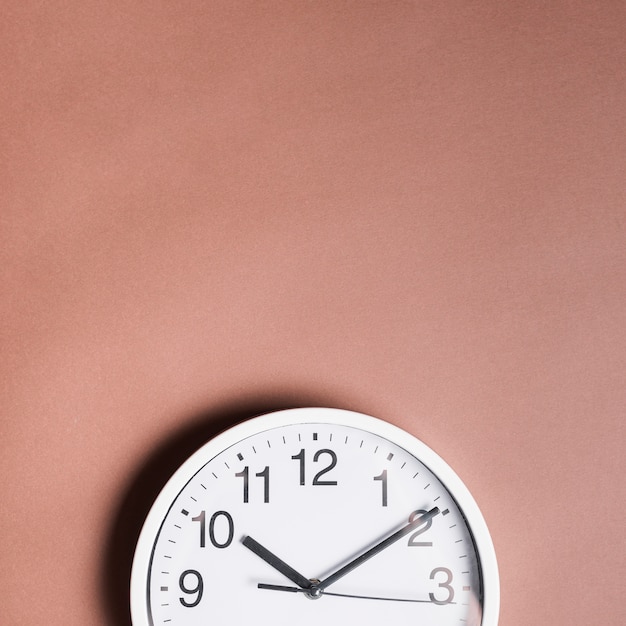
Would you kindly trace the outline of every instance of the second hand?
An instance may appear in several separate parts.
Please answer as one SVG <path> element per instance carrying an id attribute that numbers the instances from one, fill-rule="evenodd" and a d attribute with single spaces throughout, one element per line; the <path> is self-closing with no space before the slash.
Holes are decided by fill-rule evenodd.
<path id="1" fill-rule="evenodd" d="M 406 598 L 398 598 L 360 595 L 336 593 L 332 592 L 322 591 L 316 598 L 321 597 L 321 595 L 339 597 L 370 600 L 389 601 L 399 602 L 420 603 L 433 603 L 433 600 L 426 600 Z M 260 589 L 297 593 L 304 593 L 308 595 L 310 594 L 310 590 L 294 587 L 260 583 L 256 586 Z M 455 604 L 453 601 L 447 604 Z"/>

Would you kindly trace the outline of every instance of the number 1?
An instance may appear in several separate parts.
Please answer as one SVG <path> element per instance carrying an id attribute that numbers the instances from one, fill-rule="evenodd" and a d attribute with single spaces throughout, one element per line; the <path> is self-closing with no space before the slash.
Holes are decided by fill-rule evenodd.
<path id="1" fill-rule="evenodd" d="M 380 475 L 373 478 L 373 480 L 377 481 L 381 481 L 382 487 L 382 506 L 387 507 L 388 498 L 387 477 L 387 470 L 385 469 Z"/>

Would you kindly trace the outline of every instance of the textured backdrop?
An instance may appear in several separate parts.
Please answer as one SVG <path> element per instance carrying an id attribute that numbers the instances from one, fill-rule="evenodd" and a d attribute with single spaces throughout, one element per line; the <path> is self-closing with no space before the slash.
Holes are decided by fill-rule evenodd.
<path id="1" fill-rule="evenodd" d="M 501 626 L 624 624 L 626 477 L 626 106 L 626 3 L 619 1 L 494 2 L 358 1 L 289 2 L 68 0 L 48 3 L 6 0 L 0 10 L 0 312 L 0 558 L 1 622 L 8 625 L 129 626 L 127 584 L 134 542 L 149 503 L 177 463 L 219 429 L 262 411 L 302 405 L 338 406 L 373 414 L 410 430 L 448 460 L 475 494 L 492 532 L 502 574 Z"/>

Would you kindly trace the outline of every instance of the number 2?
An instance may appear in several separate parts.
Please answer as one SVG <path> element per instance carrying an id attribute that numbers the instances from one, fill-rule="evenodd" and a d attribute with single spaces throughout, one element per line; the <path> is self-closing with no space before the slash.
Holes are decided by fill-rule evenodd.
<path id="1" fill-rule="evenodd" d="M 433 518 L 429 517 L 426 522 L 424 526 L 419 526 L 410 536 L 407 545 L 411 547 L 432 547 L 432 542 L 417 541 L 417 537 L 421 534 L 425 532 L 431 527 Z M 429 512 L 425 510 L 417 510 L 412 512 L 409 518 L 409 523 L 413 522 L 417 517 Z"/>

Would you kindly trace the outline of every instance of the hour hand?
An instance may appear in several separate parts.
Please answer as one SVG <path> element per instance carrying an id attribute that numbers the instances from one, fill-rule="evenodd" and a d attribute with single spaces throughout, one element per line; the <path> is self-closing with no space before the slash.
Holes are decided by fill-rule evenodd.
<path id="1" fill-rule="evenodd" d="M 249 549 L 267 563 L 301 588 L 309 590 L 312 584 L 310 580 L 305 577 L 287 564 L 278 557 L 263 546 L 250 536 L 246 536 L 242 541 L 243 545 Z"/>

